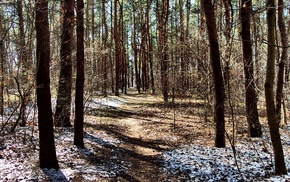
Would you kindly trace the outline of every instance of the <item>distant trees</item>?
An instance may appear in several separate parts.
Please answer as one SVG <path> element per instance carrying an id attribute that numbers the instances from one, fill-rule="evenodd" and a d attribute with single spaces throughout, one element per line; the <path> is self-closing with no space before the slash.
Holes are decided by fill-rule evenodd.
<path id="1" fill-rule="evenodd" d="M 36 56 L 37 60 L 36 65 L 36 90 L 37 98 L 38 116 L 39 138 L 39 150 L 40 168 L 53 168 L 58 169 L 59 167 L 56 155 L 54 140 L 53 127 L 53 123 L 51 103 L 50 84 L 50 75 L 49 71 L 50 63 L 50 34 L 49 30 L 48 9 L 48 0 L 35 0 L 35 12 L 36 42 Z"/>

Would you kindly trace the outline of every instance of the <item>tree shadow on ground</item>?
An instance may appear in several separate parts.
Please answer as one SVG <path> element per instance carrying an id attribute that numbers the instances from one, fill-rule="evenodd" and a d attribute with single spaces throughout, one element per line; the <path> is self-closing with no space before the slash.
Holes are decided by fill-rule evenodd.
<path id="1" fill-rule="evenodd" d="M 90 115 L 102 117 L 118 118 L 119 119 L 130 117 L 130 116 L 135 114 L 134 112 L 122 110 L 117 108 L 112 107 L 110 108 L 105 108 L 101 107 L 97 108 L 93 108 L 89 107 L 91 108 L 87 108 L 85 113 L 86 115 Z"/>
<path id="2" fill-rule="evenodd" d="M 148 156 L 140 154 L 132 150 L 129 150 L 123 147 L 120 147 L 113 144 L 109 142 L 103 140 L 103 139 L 96 137 L 93 135 L 86 133 L 84 134 L 84 138 L 89 140 L 99 145 L 100 146 L 104 147 L 106 149 L 113 149 L 110 151 L 113 151 L 118 154 L 122 154 L 120 155 L 124 157 L 127 156 L 129 156 L 145 162 L 147 162 L 157 164 L 160 162 L 157 156 Z"/>
<path id="3" fill-rule="evenodd" d="M 105 117 L 110 118 L 117 119 L 132 118 L 145 120 L 149 121 L 153 121 L 147 118 L 150 117 L 160 117 L 159 113 L 161 113 L 158 111 L 152 111 L 141 109 L 142 107 L 135 110 L 136 111 L 131 111 L 124 109 L 121 108 L 123 107 L 118 108 L 114 107 L 99 107 L 95 108 L 91 107 L 87 107 L 85 113 L 86 115 L 91 116 Z M 164 116 L 162 117 L 165 119 L 169 119 Z M 147 104 L 144 104 L 144 108 L 146 105 Z"/>
<path id="4" fill-rule="evenodd" d="M 161 140 L 147 140 L 140 138 L 135 138 L 122 134 L 124 133 L 128 130 L 118 127 L 120 126 L 109 124 L 98 124 L 94 125 L 87 123 L 86 124 L 86 125 L 97 129 L 100 130 L 106 131 L 106 133 L 123 142 L 127 144 L 137 145 L 142 147 L 147 148 L 154 149 L 158 151 L 163 151 L 165 150 L 169 147 L 167 143 Z M 163 148 L 158 145 L 167 146 L 166 148 Z"/>
<path id="5" fill-rule="evenodd" d="M 140 181 L 149 181 L 153 179 L 160 179 L 164 178 L 165 174 L 160 170 L 162 165 L 162 161 L 158 155 L 149 155 L 149 156 L 137 153 L 136 151 L 130 150 L 124 147 L 121 147 L 114 143 L 106 141 L 89 133 L 84 133 L 84 139 L 88 140 L 95 144 L 95 148 L 91 149 L 80 149 L 79 151 L 83 154 L 85 154 L 89 163 L 96 166 L 96 168 L 100 168 L 104 169 L 108 172 L 110 180 L 115 181 L 133 181 L 131 182 Z M 116 133 L 113 135 L 122 135 Z"/>
<path id="6" fill-rule="evenodd" d="M 46 168 L 42 169 L 43 172 L 46 176 L 49 181 L 56 181 L 69 182 L 69 181 L 60 169 L 59 170 L 51 169 L 47 169 Z"/>

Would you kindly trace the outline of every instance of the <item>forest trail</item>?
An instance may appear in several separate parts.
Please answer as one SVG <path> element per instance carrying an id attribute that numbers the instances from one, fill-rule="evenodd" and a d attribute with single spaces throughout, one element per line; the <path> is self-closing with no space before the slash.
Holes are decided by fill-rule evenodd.
<path id="1" fill-rule="evenodd" d="M 174 148 L 183 144 L 188 144 L 195 140 L 202 142 L 206 140 L 211 141 L 211 134 L 201 130 L 202 125 L 198 126 L 194 121 L 200 120 L 191 116 L 182 114 L 179 109 L 174 108 L 172 104 L 164 104 L 162 98 L 158 95 L 130 93 L 119 97 L 110 96 L 102 101 L 98 108 L 92 108 L 88 109 L 85 127 L 86 132 L 93 134 L 97 132 L 104 132 L 114 139 L 119 141 L 114 146 L 114 153 L 103 153 L 104 157 L 111 160 L 113 155 L 114 160 L 111 162 L 120 164 L 125 163 L 130 165 L 126 167 L 126 172 L 121 170 L 120 174 L 113 177 L 112 180 L 123 181 L 154 181 L 157 179 L 160 181 L 174 181 L 181 177 L 179 175 L 169 177 L 161 168 L 162 164 L 160 157 L 163 151 Z M 183 108 L 188 111 L 193 109 L 187 107 Z M 122 164 L 119 168 L 123 168 Z"/>

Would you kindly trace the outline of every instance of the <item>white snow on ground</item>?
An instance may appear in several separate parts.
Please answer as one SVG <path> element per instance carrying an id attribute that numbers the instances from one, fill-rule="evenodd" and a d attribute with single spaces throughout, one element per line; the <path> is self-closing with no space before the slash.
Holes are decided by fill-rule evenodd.
<path id="1" fill-rule="evenodd" d="M 94 108 L 102 107 L 106 107 L 111 108 L 111 107 L 116 108 L 120 106 L 122 104 L 126 103 L 126 101 L 120 98 L 110 98 L 106 97 L 108 98 L 103 98 L 93 99 L 91 102 L 87 103 L 87 106 Z"/>
<path id="2" fill-rule="evenodd" d="M 196 145 L 181 146 L 176 149 L 164 152 L 161 157 L 164 159 L 164 171 L 169 175 L 173 175 L 180 174 L 189 180 L 198 181 L 290 181 L 290 174 L 284 176 L 274 176 L 274 170 L 273 153 L 270 145 L 269 138 L 264 137 L 261 139 L 251 139 L 251 141 L 240 141 L 235 147 L 237 160 L 235 162 L 233 150 L 231 147 L 221 148 L 207 147 Z M 289 134 L 286 138 L 284 134 L 282 138 L 283 139 L 285 160 L 288 171 L 290 173 L 290 167 Z"/>
<path id="3" fill-rule="evenodd" d="M 73 145 L 73 129 L 61 128 L 55 132 L 56 144 L 56 152 L 60 167 L 60 170 L 46 169 L 41 170 L 38 166 L 38 142 L 35 143 L 35 150 L 28 139 L 25 145 L 20 141 L 11 139 L 6 139 L 5 144 L 0 146 L 0 181 L 42 181 L 46 179 L 53 181 L 70 181 L 74 179 L 76 181 L 85 181 L 103 178 L 110 178 L 114 177 L 121 172 L 129 169 L 130 163 L 123 161 L 114 160 L 115 156 L 113 154 L 109 162 L 97 154 L 93 147 L 96 146 L 101 148 L 110 146 L 112 151 L 116 145 L 121 142 L 116 139 L 111 137 L 104 132 L 100 132 L 92 134 L 85 134 L 84 142 L 88 149 L 79 149 Z M 20 133 L 29 127 L 17 129 L 16 133 Z M 33 140 L 37 140 L 37 134 L 35 132 Z M 30 133 L 27 129 L 26 133 Z"/>

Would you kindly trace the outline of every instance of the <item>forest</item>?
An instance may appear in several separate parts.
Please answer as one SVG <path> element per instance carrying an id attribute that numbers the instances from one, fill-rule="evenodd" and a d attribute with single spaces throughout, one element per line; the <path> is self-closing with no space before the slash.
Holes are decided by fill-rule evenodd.
<path id="1" fill-rule="evenodd" d="M 75 182 L 84 181 L 233 181 L 290 181 L 290 126 L 288 126 L 290 103 L 289 93 L 290 55 L 289 47 L 290 23 L 290 2 L 285 0 L 85 0 L 0 0 L 0 181 L 71 181 Z"/>

